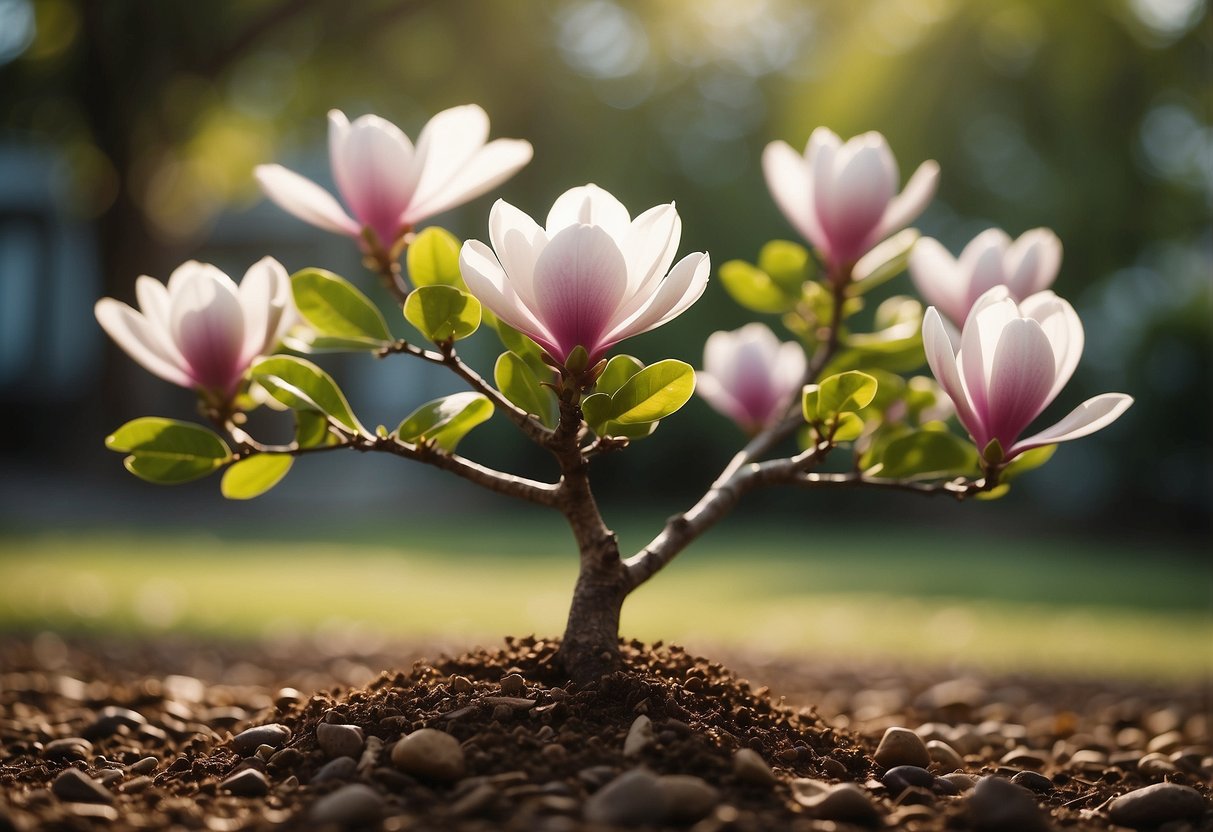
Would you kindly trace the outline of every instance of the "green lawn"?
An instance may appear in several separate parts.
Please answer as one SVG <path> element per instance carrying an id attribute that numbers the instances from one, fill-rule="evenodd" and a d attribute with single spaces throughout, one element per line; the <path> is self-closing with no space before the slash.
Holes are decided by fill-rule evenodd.
<path id="1" fill-rule="evenodd" d="M 1003 669 L 1041 669 L 1175 679 L 1207 677 L 1213 669 L 1212 574 L 1192 558 L 1154 552 L 1148 562 L 1131 549 L 1086 549 L 1066 540 L 986 541 L 974 552 L 969 541 L 924 539 L 922 535 L 880 530 L 859 537 L 815 534 L 809 542 L 787 529 L 735 524 L 703 539 L 625 606 L 625 635 L 681 642 L 699 651 L 742 646 L 789 655 L 894 656 L 913 661 L 955 661 Z M 509 633 L 559 633 L 576 567 L 564 532 L 558 526 L 489 516 L 472 528 L 451 532 L 434 523 L 402 529 L 400 545 L 386 529 L 310 534 L 266 530 L 241 538 L 145 531 L 10 535 L 0 538 L 0 629 L 45 627 L 144 631 L 171 628 L 239 636 L 305 628 L 339 631 L 357 628 L 403 638 L 484 641 Z M 621 531 L 625 544 L 642 540 L 632 526 Z"/>

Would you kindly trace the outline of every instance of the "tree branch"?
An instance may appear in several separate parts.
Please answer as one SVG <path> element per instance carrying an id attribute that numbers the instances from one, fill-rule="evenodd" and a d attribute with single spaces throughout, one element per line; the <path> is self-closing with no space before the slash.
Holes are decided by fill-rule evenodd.
<path id="1" fill-rule="evenodd" d="M 842 473 L 806 473 L 791 480 L 791 484 L 807 487 L 852 487 L 902 491 L 930 496 L 944 493 L 960 500 L 976 494 L 991 490 L 997 485 L 996 481 L 988 477 L 971 480 L 962 477 L 942 482 L 925 482 L 868 477 L 861 471 Z"/>

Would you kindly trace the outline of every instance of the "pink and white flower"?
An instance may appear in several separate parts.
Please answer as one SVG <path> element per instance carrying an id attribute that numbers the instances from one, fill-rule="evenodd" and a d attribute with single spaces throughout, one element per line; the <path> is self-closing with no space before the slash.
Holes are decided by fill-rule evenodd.
<path id="1" fill-rule="evenodd" d="M 924 210 L 936 191 L 940 167 L 932 160 L 922 163 L 899 194 L 899 167 L 882 134 L 871 131 L 842 142 L 838 135 L 821 126 L 812 133 L 802 156 L 784 141 L 774 141 L 765 148 L 762 161 L 766 181 L 773 198 L 792 226 L 816 247 L 825 261 L 837 269 L 847 268 L 877 244 L 910 223 Z"/>
<path id="2" fill-rule="evenodd" d="M 995 439 L 1003 450 L 1003 462 L 1036 447 L 1073 440 L 1093 433 L 1114 422 L 1134 401 L 1128 394 L 1106 393 L 1089 399 L 1056 424 L 1027 438 L 1019 438 L 1028 425 L 1053 401 L 1070 378 L 1081 356 L 1084 342 L 1083 326 L 1070 304 L 1050 291 L 1037 293 L 1016 304 L 1006 286 L 996 286 L 981 296 L 968 314 L 956 352 L 937 308 L 929 307 L 923 321 L 924 347 L 930 368 L 955 405 L 957 416 L 982 452 Z"/>
<path id="3" fill-rule="evenodd" d="M 798 343 L 790 342 L 781 343 L 769 327 L 761 323 L 752 323 L 733 331 L 718 331 L 709 336 L 705 344 L 704 369 L 696 374 L 697 380 L 696 391 L 716 410 L 736 422 L 747 431 L 756 432 L 784 416 L 803 386 L 807 363 L 804 350 Z"/>
<path id="4" fill-rule="evenodd" d="M 213 265 L 189 261 L 175 269 L 166 285 L 150 277 L 141 275 L 135 283 L 139 310 L 109 297 L 99 300 L 94 308 L 97 320 L 114 341 L 144 368 L 168 382 L 229 398 L 236 393 L 247 370 L 257 358 L 271 353 L 295 317 L 290 279 L 281 263 L 267 256 L 249 268 L 239 286 Z"/>
<path id="5" fill-rule="evenodd" d="M 568 190 L 554 202 L 543 228 L 516 207 L 498 199 L 490 212 L 489 231 L 492 248 L 477 240 L 467 240 L 460 253 L 461 272 L 470 291 L 498 317 L 538 342 L 552 358 L 563 365 L 576 347 L 584 347 L 593 363 L 619 341 L 656 328 L 679 315 L 704 293 L 711 265 L 707 253 L 688 254 L 670 269 L 680 241 L 681 222 L 673 203 L 657 206 L 632 219 L 624 206 L 611 194 L 592 184 Z"/>
<path id="6" fill-rule="evenodd" d="M 330 163 L 337 187 L 353 216 L 346 212 L 332 195 L 308 179 L 276 164 L 257 166 L 255 176 L 266 195 L 286 211 L 315 226 L 359 239 L 368 228 L 381 248 L 389 249 L 402 235 L 419 222 L 477 197 L 509 178 L 532 159 L 532 145 L 524 140 L 500 139 L 488 143 L 489 118 L 478 105 L 465 105 L 438 112 L 421 130 L 416 147 L 397 126 L 375 115 L 364 115 L 351 123 L 338 109 L 329 112 Z"/>
<path id="7" fill-rule="evenodd" d="M 912 280 L 926 302 L 935 306 L 957 327 L 962 326 L 975 301 L 993 286 L 1006 286 L 1012 299 L 1019 301 L 1049 288 L 1056 278 L 1062 258 L 1062 245 L 1057 236 L 1046 227 L 1027 231 L 1014 241 L 1001 229 L 987 229 L 968 243 L 958 258 L 954 258 L 938 241 L 930 238 L 919 238 L 911 252 L 908 265 Z"/>

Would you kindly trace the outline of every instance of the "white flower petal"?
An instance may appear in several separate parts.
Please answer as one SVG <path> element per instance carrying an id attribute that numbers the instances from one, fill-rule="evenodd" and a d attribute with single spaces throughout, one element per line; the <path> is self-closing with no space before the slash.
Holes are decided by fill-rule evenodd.
<path id="1" fill-rule="evenodd" d="M 1111 424 L 1133 404 L 1133 398 L 1125 394 L 1117 393 L 1105 393 L 1087 400 L 1056 424 L 1015 444 L 1007 456 L 1014 456 L 1037 447 L 1073 440 L 1089 435 Z"/>
<path id="2" fill-rule="evenodd" d="M 988 408 L 983 422 L 990 436 L 1001 441 L 1004 451 L 1012 445 L 1026 427 L 1051 401 L 1051 391 L 1054 379 L 1054 354 L 1048 338 L 1037 321 L 1017 317 L 1006 324 L 998 341 L 990 371 Z"/>
<path id="3" fill-rule="evenodd" d="M 1055 398 L 1072 376 L 1081 358 L 1085 343 L 1085 335 L 1081 321 L 1074 309 L 1067 301 L 1046 290 L 1026 298 L 1020 305 L 1020 313 L 1039 322 L 1050 342 L 1055 356 L 1055 380 L 1051 398 Z"/>
<path id="4" fill-rule="evenodd" d="M 415 184 L 414 203 L 423 203 L 433 199 L 446 189 L 447 185 L 485 144 L 489 133 L 489 118 L 482 108 L 473 103 L 447 109 L 435 114 L 422 129 L 418 138 L 415 157 L 419 174 Z"/>
<path id="5" fill-rule="evenodd" d="M 952 401 L 958 418 L 974 439 L 980 443 L 985 435 L 985 427 L 973 408 L 961 379 L 958 366 L 958 360 L 940 314 L 935 307 L 929 307 L 924 315 L 922 327 L 924 350 L 930 368 L 936 379 Z"/>
<path id="6" fill-rule="evenodd" d="M 265 257 L 250 267 L 246 272 L 239 287 L 239 299 L 243 310 L 245 337 L 242 354 L 244 362 L 250 363 L 255 358 L 269 353 L 281 337 L 280 325 L 283 321 L 287 303 L 291 301 L 289 277 L 281 263 L 271 257 Z"/>
<path id="7" fill-rule="evenodd" d="M 606 337 L 607 347 L 629 337 L 649 331 L 675 318 L 697 300 L 705 291 L 710 271 L 710 259 L 707 253 L 691 253 L 678 262 L 658 288 L 648 305 L 629 318 L 622 319 L 612 327 Z"/>
<path id="8" fill-rule="evenodd" d="M 460 254 L 460 267 L 463 278 L 470 292 L 495 315 L 511 326 L 539 342 L 546 348 L 554 349 L 555 345 L 547 329 L 521 299 L 513 287 L 511 280 L 490 248 L 480 241 L 470 240 L 463 244 Z"/>
<path id="9" fill-rule="evenodd" d="M 192 269 L 178 280 L 176 285 L 170 285 L 171 306 L 170 325 L 173 338 L 190 369 L 191 376 L 202 386 L 228 392 L 247 367 L 243 360 L 244 332 L 244 315 L 237 288 L 227 276 L 210 265 Z"/>
<path id="10" fill-rule="evenodd" d="M 811 193 L 809 162 L 783 141 L 773 141 L 763 150 L 762 165 L 767 186 L 777 206 L 795 230 L 812 243 L 818 245 L 823 236 L 812 204 Z"/>
<path id="11" fill-rule="evenodd" d="M 360 233 L 360 225 L 345 212 L 333 196 L 310 180 L 279 165 L 257 165 L 254 174 L 264 193 L 280 207 L 303 221 L 326 230 L 355 237 Z"/>
<path id="12" fill-rule="evenodd" d="M 994 358 L 999 340 L 1005 327 L 1012 321 L 1019 318 L 1018 307 L 1010 298 L 1005 286 L 998 286 L 983 295 L 972 308 L 961 332 L 961 348 L 958 356 L 961 376 L 975 412 L 981 415 L 984 425 L 989 415 L 988 393 Z"/>
<path id="13" fill-rule="evenodd" d="M 1007 284 L 1016 298 L 1023 299 L 1049 288 L 1056 278 L 1062 260 L 1062 244 L 1056 234 L 1047 228 L 1036 228 L 1023 233 L 1007 250 L 1004 261 Z"/>
<path id="14" fill-rule="evenodd" d="M 490 212 L 489 223 L 490 240 L 503 270 L 509 277 L 511 285 L 530 310 L 536 308 L 533 286 L 535 263 L 548 242 L 547 234 L 531 217 L 514 206 L 500 199 L 494 203 Z"/>
<path id="15" fill-rule="evenodd" d="M 400 218 L 412 199 L 417 177 L 413 147 L 407 136 L 393 123 L 374 115 L 363 115 L 351 123 L 341 143 L 334 171 L 339 190 L 359 222 L 375 231 L 381 245 L 390 246 L 400 232 Z"/>
<path id="16" fill-rule="evenodd" d="M 443 187 L 430 194 L 418 194 L 405 212 L 402 218 L 405 224 L 412 225 L 482 195 L 511 177 L 531 160 L 534 150 L 528 141 L 509 139 L 499 139 L 490 142 L 475 153 Z"/>
<path id="17" fill-rule="evenodd" d="M 570 189 L 557 198 L 546 219 L 546 227 L 549 238 L 554 237 L 558 231 L 574 224 L 596 225 L 602 228 L 615 240 L 623 240 L 631 223 L 631 218 L 626 208 L 610 193 L 592 183 Z"/>
<path id="18" fill-rule="evenodd" d="M 870 241 L 874 244 L 913 222 L 925 209 L 937 190 L 940 171 L 939 165 L 933 159 L 920 164 L 900 194 L 892 198 Z"/>
<path id="19" fill-rule="evenodd" d="M 936 239 L 923 237 L 916 241 L 909 256 L 908 267 L 911 278 L 916 288 L 927 304 L 938 307 L 948 319 L 962 325 L 968 312 L 968 281 L 964 279 L 956 260 Z"/>
<path id="20" fill-rule="evenodd" d="M 867 242 L 880 223 L 896 191 L 897 183 L 897 166 L 882 135 L 872 132 L 853 138 L 838 149 L 828 175 L 816 164 L 813 170 L 816 214 L 823 230 L 829 238 L 833 256 L 840 261 L 854 260 L 864 253 Z"/>
<path id="21" fill-rule="evenodd" d="M 148 319 L 127 305 L 111 298 L 103 298 L 95 304 L 95 317 L 105 331 L 129 356 L 154 375 L 179 386 L 193 387 L 193 381 L 184 367 L 178 363 L 179 357 L 166 353 L 161 342 L 162 338 Z"/>

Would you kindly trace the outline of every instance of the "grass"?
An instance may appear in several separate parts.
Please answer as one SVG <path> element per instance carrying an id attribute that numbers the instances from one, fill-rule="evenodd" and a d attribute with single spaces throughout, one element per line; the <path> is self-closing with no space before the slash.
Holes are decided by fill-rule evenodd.
<path id="1" fill-rule="evenodd" d="M 1004 670 L 1024 669 L 1181 680 L 1207 678 L 1213 669 L 1213 620 L 1210 569 L 1192 558 L 1155 556 L 1145 564 L 1134 549 L 1085 548 L 1064 540 L 987 541 L 975 552 L 969 542 L 932 540 L 898 531 L 813 536 L 811 548 L 789 530 L 732 524 L 701 542 L 626 604 L 622 628 L 628 636 L 681 642 L 704 653 L 718 646 L 811 657 L 836 655 L 969 664 Z M 353 532 L 268 529 L 232 536 L 140 531 L 11 535 L 0 538 L 0 626 L 7 630 L 45 627 L 149 632 L 169 628 L 228 636 L 251 636 L 302 629 L 460 642 L 491 641 L 507 633 L 555 634 L 561 630 L 576 566 L 558 527 L 490 516 L 455 533 L 436 522 L 408 525 L 406 545 L 391 542 L 394 531 L 363 528 Z M 639 532 L 623 527 L 625 544 Z"/>

